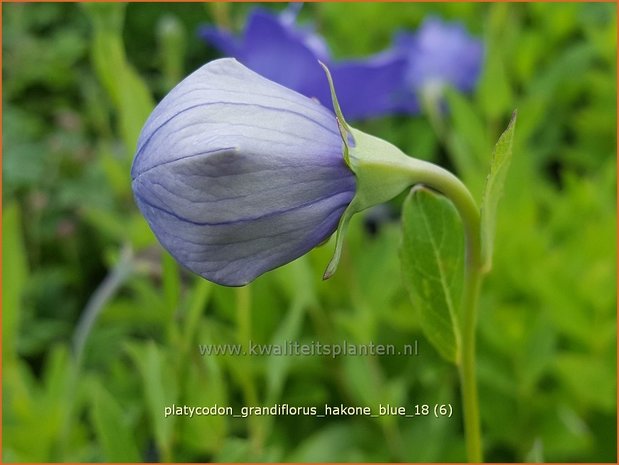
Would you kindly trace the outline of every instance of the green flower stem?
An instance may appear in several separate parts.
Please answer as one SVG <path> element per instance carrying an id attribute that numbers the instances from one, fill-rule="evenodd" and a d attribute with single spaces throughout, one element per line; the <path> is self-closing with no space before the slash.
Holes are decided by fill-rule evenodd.
<path id="1" fill-rule="evenodd" d="M 245 348 L 250 342 L 252 337 L 251 324 L 252 301 L 250 284 L 246 286 L 235 288 L 236 297 L 237 325 L 237 343 Z M 252 370 L 250 368 L 250 360 L 244 356 L 240 361 L 240 368 L 238 373 L 245 404 L 252 406 L 259 405 L 259 399 Z M 261 457 L 263 453 L 264 436 L 263 417 L 259 416 L 250 416 L 248 419 L 248 425 L 252 454 L 256 457 Z"/>
<path id="2" fill-rule="evenodd" d="M 88 301 L 86 306 L 82 312 L 73 337 L 73 346 L 76 363 L 76 366 L 80 367 L 85 346 L 91 331 L 97 319 L 109 301 L 113 298 L 124 283 L 134 270 L 133 252 L 129 244 L 124 244 L 121 250 L 120 257 L 118 261 L 114 267 L 97 288 Z"/>
<path id="3" fill-rule="evenodd" d="M 467 456 L 469 462 L 479 463 L 483 461 L 481 438 L 478 396 L 476 377 L 476 352 L 475 354 L 477 308 L 482 276 L 480 266 L 474 267 L 467 264 L 465 268 L 465 278 L 463 294 L 461 356 L 458 366 L 464 407 L 464 422 L 466 438 Z"/>
<path id="4" fill-rule="evenodd" d="M 467 452 L 468 462 L 482 462 L 482 453 L 479 408 L 476 378 L 476 358 L 475 349 L 477 310 L 479 294 L 482 278 L 482 261 L 480 212 L 472 196 L 466 187 L 456 176 L 442 168 L 427 162 L 409 158 L 408 167 L 412 182 L 423 184 L 445 195 L 455 206 L 463 222 L 466 241 L 464 283 L 460 323 L 461 341 L 458 363 L 464 409 L 464 422 Z"/>

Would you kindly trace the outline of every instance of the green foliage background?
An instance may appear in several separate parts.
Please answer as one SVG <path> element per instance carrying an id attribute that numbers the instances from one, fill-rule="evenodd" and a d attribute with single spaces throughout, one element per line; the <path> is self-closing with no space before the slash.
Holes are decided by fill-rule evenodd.
<path id="1" fill-rule="evenodd" d="M 340 269 L 329 282 L 320 279 L 333 247 L 326 245 L 238 290 L 218 287 L 184 272 L 159 247 L 133 202 L 128 175 L 138 132 L 155 102 L 186 74 L 217 55 L 194 35 L 199 23 L 213 22 L 239 29 L 252 5 L 140 4 L 3 4 L 3 352 L 3 462 L 104 461 L 463 461 L 464 451 L 457 373 L 426 341 L 400 276 L 398 219 L 376 221 L 377 211 L 353 220 Z M 612 4 L 306 4 L 300 22 L 314 21 L 337 57 L 361 56 L 386 48 L 395 29 L 417 27 L 429 13 L 462 22 L 488 45 L 482 82 L 472 97 L 449 91 L 449 115 L 386 118 L 357 124 L 362 129 L 391 141 L 413 156 L 430 159 L 455 171 L 480 199 L 493 145 L 515 107 L 519 110 L 514 156 L 498 218 L 494 268 L 484 286 L 479 317 L 478 372 L 486 460 L 493 461 L 616 461 L 616 6 Z M 222 417 L 163 417 L 166 405 L 275 405 L 378 405 L 453 404 L 454 418 Z M 287 340 L 395 344 L 419 343 L 419 357 L 200 357 L 197 344 L 248 342 L 265 343 Z M 80 342 L 78 321 L 85 311 L 102 310 L 87 338 Z M 390 205 L 396 217 L 403 196 Z"/>

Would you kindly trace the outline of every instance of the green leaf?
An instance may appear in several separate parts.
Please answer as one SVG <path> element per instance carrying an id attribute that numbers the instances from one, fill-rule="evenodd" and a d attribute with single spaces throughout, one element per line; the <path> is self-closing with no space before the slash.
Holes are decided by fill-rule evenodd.
<path id="1" fill-rule="evenodd" d="M 483 181 L 483 173 L 479 173 L 487 166 L 490 145 L 486 133 L 486 125 L 482 119 L 479 112 L 472 102 L 457 90 L 453 88 L 448 88 L 445 93 L 445 97 L 449 106 L 452 126 L 446 136 L 450 154 L 450 159 L 454 164 L 457 171 L 472 191 L 476 191 L 470 182 L 479 180 L 480 191 Z"/>
<path id="2" fill-rule="evenodd" d="M 157 446 L 165 461 L 171 461 L 173 433 L 174 431 L 175 417 L 165 418 L 163 414 L 164 407 L 178 403 L 178 380 L 176 376 L 176 371 L 172 365 L 167 359 L 163 350 L 152 341 L 145 344 L 134 344 L 128 345 L 128 352 L 137 367 L 142 379 L 145 399 Z"/>
<path id="3" fill-rule="evenodd" d="M 318 430 L 313 434 L 303 439 L 289 456 L 285 457 L 285 462 L 343 462 L 360 461 L 364 455 L 359 445 L 355 444 L 355 439 L 356 433 L 353 429 L 352 421 L 346 424 L 342 423 L 332 423 L 325 427 Z"/>
<path id="4" fill-rule="evenodd" d="M 107 462 L 139 462 L 141 459 L 130 426 L 127 421 L 127 418 L 122 408 L 112 396 L 103 387 L 100 383 L 93 380 L 92 393 L 92 407 L 91 414 L 95 432 L 103 450 L 103 459 Z"/>
<path id="5" fill-rule="evenodd" d="M 600 411 L 605 411 L 609 413 L 617 410 L 616 395 L 615 367 L 613 362 L 607 358 L 592 358 L 589 354 L 572 353 L 558 356 L 555 361 L 558 378 L 567 391 L 573 393 L 573 398 L 580 405 L 588 405 L 593 406 Z"/>
<path id="6" fill-rule="evenodd" d="M 511 5 L 504 3 L 495 3 L 489 8 L 488 31 L 485 42 L 487 47 L 486 56 L 482 74 L 476 94 L 479 105 L 490 120 L 499 118 L 510 106 L 514 99 L 512 87 L 510 80 L 511 76 L 506 65 L 507 57 L 504 48 L 499 44 L 505 44 L 506 39 L 511 32 L 514 23 L 512 19 L 513 11 Z"/>
<path id="7" fill-rule="evenodd" d="M 226 407 L 231 405 L 228 396 L 229 389 L 219 360 L 214 357 L 203 357 L 200 362 L 192 365 L 185 373 L 185 383 L 186 387 L 183 393 L 183 401 L 185 405 L 211 407 Z M 228 433 L 229 418 L 224 415 L 196 415 L 192 417 L 184 416 L 178 417 L 176 429 L 179 433 L 178 437 L 182 444 L 194 450 L 204 453 L 216 453 L 221 449 Z M 205 343 L 212 343 L 210 339 L 205 339 Z"/>
<path id="8" fill-rule="evenodd" d="M 421 325 L 428 339 L 445 359 L 455 363 L 459 357 L 459 348 L 460 332 L 458 322 L 458 311 L 461 299 L 464 265 L 464 241 L 463 228 L 456 209 L 448 199 L 424 187 L 413 188 L 404 203 L 402 217 L 403 237 L 401 249 L 401 255 L 404 280 L 412 301 L 418 311 Z"/>
<path id="9" fill-rule="evenodd" d="M 201 317 L 210 300 L 214 286 L 210 282 L 197 277 L 194 281 L 193 288 L 188 303 L 187 311 L 184 317 L 183 328 L 183 354 L 189 354 L 191 348 L 195 342 L 196 333 L 200 322 Z"/>
<path id="10" fill-rule="evenodd" d="M 16 353 L 16 344 L 19 327 L 19 322 L 21 310 L 21 301 L 23 289 L 27 278 L 27 265 L 21 231 L 19 210 L 17 204 L 12 203 L 5 206 L 2 217 L 2 229 L 3 233 L 2 250 L 3 260 L 10 272 L 3 273 L 2 284 L 2 306 L 4 310 L 2 315 L 3 333 L 3 361 L 14 360 Z"/>
<path id="11" fill-rule="evenodd" d="M 508 127 L 500 137 L 495 147 L 491 163 L 490 172 L 487 179 L 482 199 L 481 208 L 481 231 L 483 267 L 485 271 L 489 271 L 492 265 L 492 260 L 498 203 L 502 194 L 507 172 L 511 161 L 515 126 L 518 112 L 514 111 Z"/>
<path id="12" fill-rule="evenodd" d="M 126 199 L 132 196 L 131 185 L 127 180 L 127 174 L 130 170 L 132 162 L 125 157 L 120 157 L 115 154 L 112 148 L 111 144 L 101 143 L 97 149 L 97 155 L 96 159 L 100 166 L 100 169 L 105 175 L 107 182 L 117 198 Z"/>
<path id="13" fill-rule="evenodd" d="M 82 219 L 96 230 L 103 236 L 107 236 L 106 238 L 121 242 L 127 239 L 127 222 L 126 218 L 121 217 L 108 209 L 88 205 L 84 205 L 80 210 L 80 214 Z"/>
<path id="14" fill-rule="evenodd" d="M 122 30 L 126 5 L 119 3 L 115 4 L 109 3 L 95 4 L 83 4 L 83 6 L 93 25 L 92 50 L 93 66 L 102 84 L 108 93 L 119 115 L 120 131 L 127 150 L 133 151 L 137 144 L 137 140 L 142 127 L 154 106 L 153 98 L 147 86 L 127 59 L 122 38 Z"/>
<path id="15" fill-rule="evenodd" d="M 186 42 L 186 31 L 181 20 L 176 16 L 171 14 L 167 14 L 159 20 L 157 27 L 157 34 L 163 79 L 164 90 L 168 91 L 173 87 L 182 79 L 184 71 L 183 65 L 185 60 L 186 50 L 187 46 Z"/>
<path id="16" fill-rule="evenodd" d="M 3 459 L 12 453 L 23 462 L 47 463 L 62 455 L 62 451 L 67 445 L 68 438 L 66 434 L 74 425 L 76 417 L 75 412 L 79 410 L 80 398 L 75 389 L 77 373 L 69 355 L 66 345 L 55 345 L 48 348 L 42 375 L 35 377 L 27 363 L 19 359 L 3 367 L 3 447 Z M 12 451 L 7 455 L 6 450 Z"/>
<path id="17" fill-rule="evenodd" d="M 306 257 L 302 257 L 281 268 L 272 274 L 278 285 L 278 293 L 287 298 L 290 302 L 288 309 L 273 335 L 271 340 L 271 344 L 283 346 L 288 341 L 298 340 L 302 330 L 307 308 L 312 305 L 316 305 L 317 299 L 315 286 L 313 284 L 312 270 Z M 292 357 L 286 357 L 271 355 L 268 359 L 266 367 L 266 395 L 267 403 L 274 403 L 279 400 L 291 370 L 295 366 L 296 360 Z"/>
<path id="18" fill-rule="evenodd" d="M 280 398 L 289 371 L 294 362 L 293 357 L 285 357 L 273 355 L 268 358 L 266 379 L 267 383 L 267 397 L 270 401 L 275 402 Z M 271 344 L 275 345 L 284 346 L 289 341 L 294 340 L 298 340 L 302 328 L 303 318 L 305 314 L 305 306 L 299 302 L 294 302 L 286 313 L 285 317 L 272 338 Z"/>
<path id="19" fill-rule="evenodd" d="M 178 308 L 180 300 L 181 290 L 180 271 L 178 263 L 174 259 L 167 251 L 163 251 L 161 256 L 162 266 L 163 296 L 167 313 L 165 318 L 170 322 L 174 323 L 174 315 Z"/>

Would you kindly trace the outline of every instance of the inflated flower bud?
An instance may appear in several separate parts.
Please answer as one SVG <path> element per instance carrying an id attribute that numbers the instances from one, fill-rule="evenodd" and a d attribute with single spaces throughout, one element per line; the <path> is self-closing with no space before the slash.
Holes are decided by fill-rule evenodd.
<path id="1" fill-rule="evenodd" d="M 355 177 L 342 158 L 343 146 L 335 116 L 316 102 L 254 73 L 233 59 L 221 59 L 209 63 L 186 78 L 164 98 L 149 117 L 140 136 L 131 174 L 133 191 L 138 205 L 161 244 L 183 265 L 207 279 L 220 284 L 232 286 L 244 285 L 263 273 L 293 260 L 327 239 L 334 231 L 343 212 L 355 194 Z"/>

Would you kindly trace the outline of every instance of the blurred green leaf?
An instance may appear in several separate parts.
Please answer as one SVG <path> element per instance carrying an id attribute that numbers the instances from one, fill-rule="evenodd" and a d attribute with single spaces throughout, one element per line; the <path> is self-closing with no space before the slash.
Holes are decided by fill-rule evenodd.
<path id="1" fill-rule="evenodd" d="M 542 418 L 541 430 L 543 431 L 544 443 L 544 451 L 547 459 L 548 456 L 557 457 L 557 461 L 566 461 L 570 458 L 579 456 L 592 445 L 592 439 L 591 434 L 583 418 L 579 415 L 571 408 L 559 402 L 544 412 L 545 414 Z"/>
<path id="2" fill-rule="evenodd" d="M 499 201 L 502 195 L 504 186 L 512 155 L 512 150 L 517 113 L 515 111 L 507 128 L 501 136 L 496 144 L 491 163 L 490 172 L 487 178 L 481 206 L 481 227 L 482 255 L 483 265 L 486 270 L 491 269 L 496 226 L 496 219 Z"/>
<path id="3" fill-rule="evenodd" d="M 332 424 L 321 429 L 316 433 L 311 436 L 306 438 L 298 444 L 293 452 L 286 460 L 292 462 L 305 462 L 309 461 L 316 462 L 341 462 L 358 461 L 363 455 L 356 444 L 354 442 L 355 434 L 350 425 L 341 423 Z"/>
<path id="4" fill-rule="evenodd" d="M 403 234 L 401 252 L 402 266 L 405 283 L 414 306 L 418 309 L 422 327 L 428 339 L 445 359 L 455 363 L 459 356 L 459 333 L 458 314 L 462 289 L 464 248 L 463 243 L 463 228 L 454 206 L 444 197 L 425 188 L 413 188 L 403 206 L 402 222 Z"/>
<path id="5" fill-rule="evenodd" d="M 552 119 L 550 115 L 557 114 L 561 108 L 565 108 L 564 100 L 568 93 L 561 95 L 566 89 L 568 84 L 574 82 L 569 76 L 578 75 L 583 75 L 590 66 L 595 57 L 594 49 L 589 43 L 579 43 L 560 51 L 550 60 L 541 67 L 533 78 L 525 83 L 526 91 L 518 103 L 520 113 L 523 117 L 519 123 L 519 136 L 525 140 L 532 136 L 536 131 L 548 132 L 551 125 L 561 121 Z"/>
<path id="6" fill-rule="evenodd" d="M 163 415 L 164 407 L 178 403 L 178 381 L 174 373 L 175 369 L 166 359 L 166 353 L 158 346 L 151 341 L 145 344 L 132 343 L 126 347 L 141 376 L 146 405 L 158 449 L 162 456 L 163 460 L 171 460 L 173 435 L 176 417 L 172 416 L 167 418 Z"/>
<path id="7" fill-rule="evenodd" d="M 260 312 L 258 318 L 254 318 L 252 322 L 252 340 L 279 345 L 283 345 L 288 341 L 298 340 L 302 332 L 308 307 L 318 302 L 316 291 L 314 270 L 306 256 L 301 257 L 269 274 L 269 280 L 258 280 L 252 288 L 254 293 L 254 300 L 270 309 L 268 312 Z M 266 388 L 265 397 L 267 402 L 275 402 L 279 399 L 290 372 L 298 366 L 298 359 L 294 357 L 284 357 L 272 355 L 264 358 L 264 365 L 266 381 Z M 272 423 L 272 419 L 265 419 L 265 423 Z"/>
<path id="8" fill-rule="evenodd" d="M 455 89 L 448 89 L 445 94 L 450 110 L 453 127 L 448 136 L 448 141 L 458 173 L 467 180 L 479 177 L 480 168 L 487 164 L 487 130 L 477 110 L 471 102 Z M 471 186 L 470 191 L 476 191 Z"/>
<path id="9" fill-rule="evenodd" d="M 161 256 L 163 275 L 163 294 L 165 302 L 166 312 L 165 318 L 171 323 L 173 323 L 175 312 L 179 309 L 177 308 L 180 298 L 181 291 L 180 270 L 179 265 L 167 251 L 163 251 Z"/>
<path id="10" fill-rule="evenodd" d="M 2 219 L 2 256 L 7 272 L 2 274 L 2 337 L 2 355 L 3 363 L 14 360 L 16 353 L 23 293 L 28 274 L 27 264 L 23 241 L 22 237 L 19 206 L 14 202 L 3 206 Z"/>
<path id="11" fill-rule="evenodd" d="M 40 183 L 44 175 L 50 174 L 46 170 L 47 163 L 44 156 L 46 152 L 41 140 L 41 134 L 44 129 L 44 123 L 36 116 L 12 104 L 3 104 L 3 157 L 2 161 L 3 181 L 3 193 L 6 200 L 16 191 Z"/>
<path id="12" fill-rule="evenodd" d="M 137 211 L 130 216 L 128 223 L 128 233 L 131 243 L 137 251 L 140 251 L 157 244 L 157 240 L 154 234 L 142 215 Z"/>
<path id="13" fill-rule="evenodd" d="M 216 357 L 203 357 L 197 363 L 193 363 L 186 373 L 185 388 L 183 395 L 183 401 L 185 405 L 224 408 L 229 406 L 228 386 L 219 362 Z M 221 450 L 228 433 L 229 418 L 225 415 L 214 414 L 216 415 L 197 415 L 192 418 L 188 417 L 179 417 L 178 422 L 178 429 L 180 433 L 180 440 L 192 449 L 201 453 L 215 453 Z M 213 342 L 206 339 L 202 343 L 208 343 Z"/>
<path id="14" fill-rule="evenodd" d="M 568 389 L 572 390 L 579 401 L 610 412 L 616 411 L 616 375 L 614 371 L 614 365 L 607 360 L 593 360 L 586 354 L 573 353 L 563 355 L 558 357 L 556 366 L 558 375 Z"/>
<path id="15" fill-rule="evenodd" d="M 120 217 L 112 211 L 108 209 L 84 205 L 80 211 L 80 213 L 84 220 L 93 226 L 99 232 L 108 236 L 116 242 L 122 242 L 127 234 L 127 228 L 126 219 Z"/>
<path id="16" fill-rule="evenodd" d="M 503 63 L 503 57 L 499 50 L 489 54 L 479 90 L 479 97 L 482 106 L 487 116 L 492 119 L 500 117 L 509 107 L 513 99 L 509 82 L 508 83 L 507 72 Z"/>
<path id="17" fill-rule="evenodd" d="M 271 344 L 282 347 L 290 341 L 298 340 L 302 328 L 303 318 L 305 314 L 305 306 L 299 302 L 294 302 L 291 308 L 287 311 L 284 319 L 277 330 L 274 334 Z M 271 402 L 275 402 L 280 396 L 291 365 L 295 360 L 290 357 L 285 357 L 274 355 L 268 357 L 267 366 L 267 399 Z"/>
<path id="18" fill-rule="evenodd" d="M 122 158 L 113 152 L 112 148 L 108 145 L 101 144 L 98 150 L 98 154 L 97 161 L 100 163 L 101 169 L 105 174 L 107 182 L 116 196 L 122 199 L 128 198 L 132 195 L 130 182 L 128 182 L 128 174 L 130 171 L 130 163 L 126 158 Z"/>
<path id="19" fill-rule="evenodd" d="M 416 422 L 408 420 L 401 426 L 402 436 L 402 443 L 405 443 L 402 460 L 407 462 L 418 463 L 432 463 L 440 461 L 448 462 L 458 460 L 457 457 L 465 456 L 465 447 L 463 438 L 454 435 L 453 430 L 459 426 L 449 418 L 422 418 L 418 417 Z M 431 403 L 435 401 L 440 404 L 449 402 L 450 395 L 449 391 L 453 389 L 453 384 L 445 383 L 424 398 L 424 403 Z M 450 454 L 455 459 L 447 460 L 444 449 L 444 443 L 449 443 Z M 435 438 L 430 442 L 429 437 Z M 420 403 L 419 399 L 415 401 Z"/>
<path id="20" fill-rule="evenodd" d="M 120 131 L 127 151 L 133 152 L 136 147 L 139 134 L 143 125 L 155 105 L 149 89 L 126 58 L 122 37 L 122 27 L 126 5 L 121 3 L 84 3 L 83 6 L 93 25 L 92 52 L 93 65 L 98 76 L 113 102 L 120 119 Z"/>
<path id="21" fill-rule="evenodd" d="M 77 370 L 73 364 L 66 346 L 56 345 L 48 352 L 39 390 L 34 388 L 31 392 L 34 398 L 33 407 L 28 413 L 26 421 L 30 423 L 29 427 L 37 431 L 37 446 L 25 443 L 27 450 L 34 449 L 39 456 L 32 455 L 29 461 L 35 461 L 48 462 L 53 461 L 56 454 L 63 452 L 71 422 L 75 420 L 76 404 L 78 400 L 76 389 L 76 382 Z M 22 439 L 26 440 L 26 435 Z"/>
<path id="22" fill-rule="evenodd" d="M 159 21 L 157 25 L 157 35 L 158 35 L 163 78 L 163 87 L 166 92 L 172 88 L 183 78 L 186 46 L 186 33 L 185 28 L 177 16 L 171 15 L 165 15 Z"/>
<path id="23" fill-rule="evenodd" d="M 210 282 L 200 277 L 196 277 L 193 282 L 193 287 L 188 304 L 188 308 L 184 320 L 184 325 L 182 333 L 182 345 L 184 349 L 184 354 L 189 354 L 191 345 L 195 343 L 196 332 L 199 326 L 200 319 L 203 315 L 210 299 L 214 285 Z"/>
<path id="24" fill-rule="evenodd" d="M 103 459 L 107 462 L 140 462 L 141 458 L 137 448 L 133 433 L 122 408 L 119 404 L 101 384 L 97 381 L 93 381 L 91 385 L 91 413 L 96 434 L 99 439 L 104 454 Z"/>
<path id="25" fill-rule="evenodd" d="M 3 11 L 3 50 L 4 64 L 3 68 L 4 96 L 14 97 L 20 94 L 25 94 L 34 87 L 40 86 L 50 89 L 66 91 L 76 84 L 75 74 L 66 71 L 78 67 L 86 49 L 81 28 L 76 26 L 75 19 L 79 17 L 74 8 L 50 3 L 37 9 L 21 6 L 12 7 Z M 68 21 L 71 27 L 58 27 Z M 40 30 L 45 30 L 45 34 L 37 34 Z"/>
<path id="26" fill-rule="evenodd" d="M 215 462 L 219 462 L 240 463 L 246 461 L 255 460 L 255 456 L 251 450 L 251 445 L 246 438 L 229 437 L 222 445 L 221 449 L 216 456 Z"/>
<path id="27" fill-rule="evenodd" d="M 485 63 L 476 94 L 480 106 L 489 120 L 495 120 L 508 111 L 514 99 L 506 63 L 505 49 L 500 45 L 505 42 L 505 37 L 510 33 L 513 26 L 511 11 L 514 7 L 508 3 L 494 3 L 489 6 L 488 31 L 485 42 L 486 52 Z"/>

